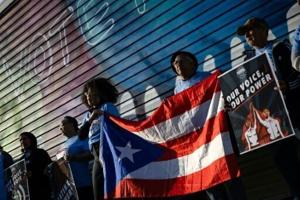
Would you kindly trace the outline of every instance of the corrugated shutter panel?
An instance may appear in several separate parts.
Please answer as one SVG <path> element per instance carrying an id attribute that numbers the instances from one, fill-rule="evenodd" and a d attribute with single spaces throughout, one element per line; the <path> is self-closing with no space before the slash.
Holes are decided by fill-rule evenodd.
<path id="1" fill-rule="evenodd" d="M 86 110 L 80 99 L 80 94 L 84 83 L 93 77 L 102 76 L 110 79 L 117 87 L 120 92 L 118 107 L 122 116 L 131 119 L 143 118 L 150 114 L 166 96 L 172 95 L 175 77 L 170 67 L 169 59 L 171 54 L 178 50 L 186 50 L 195 53 L 199 61 L 199 70 L 210 71 L 217 68 L 224 70 L 230 68 L 244 60 L 243 50 L 248 47 L 244 44 L 244 39 L 235 35 L 235 29 L 249 18 L 255 16 L 264 18 L 269 22 L 271 29 L 270 38 L 282 39 L 288 37 L 299 23 L 299 8 L 293 0 L 265 0 L 259 1 L 219 0 L 213 1 L 187 0 L 56 0 L 24 0 L 16 2 L 12 8 L 1 13 L 0 28 L 0 144 L 15 157 L 20 156 L 20 147 L 18 136 L 23 131 L 32 131 L 38 138 L 38 143 L 53 156 L 60 148 L 65 139 L 61 134 L 58 127 L 62 118 L 67 115 L 74 116 L 80 121 Z M 242 158 L 241 163 L 246 168 L 255 168 L 251 160 Z M 252 159 L 257 159 L 257 155 Z"/>

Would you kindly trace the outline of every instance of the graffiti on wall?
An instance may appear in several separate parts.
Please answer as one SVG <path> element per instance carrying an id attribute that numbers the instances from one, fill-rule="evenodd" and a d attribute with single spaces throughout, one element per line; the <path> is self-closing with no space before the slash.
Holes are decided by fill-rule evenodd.
<path id="1" fill-rule="evenodd" d="M 103 76 L 110 79 L 117 87 L 121 94 L 118 105 L 123 117 L 134 119 L 145 116 L 153 111 L 163 98 L 172 94 L 175 76 L 170 68 L 169 58 L 172 53 L 182 49 L 195 53 L 200 63 L 199 70 L 210 71 L 218 68 L 224 70 L 243 60 L 242 51 L 248 47 L 242 43 L 244 39 L 236 36 L 235 31 L 236 27 L 245 22 L 248 17 L 255 16 L 266 18 L 272 28 L 272 34 L 275 38 L 282 37 L 287 34 L 288 30 L 286 14 L 295 2 L 291 0 L 283 2 L 279 0 L 271 1 L 219 1 L 169 0 L 165 1 L 147 0 L 126 0 L 122 1 L 112 0 L 92 0 L 42 1 L 34 0 L 17 6 L 0 21 L 2 28 L 0 40 L 0 90 L 1 104 L 0 143 L 9 145 L 8 150 L 14 151 L 19 145 L 16 138 L 20 131 L 32 131 L 38 135 L 41 142 L 49 148 L 53 148 L 63 140 L 57 128 L 60 119 L 65 115 L 71 115 L 81 118 L 86 109 L 81 103 L 80 94 L 82 86 L 88 79 L 98 76 Z"/>

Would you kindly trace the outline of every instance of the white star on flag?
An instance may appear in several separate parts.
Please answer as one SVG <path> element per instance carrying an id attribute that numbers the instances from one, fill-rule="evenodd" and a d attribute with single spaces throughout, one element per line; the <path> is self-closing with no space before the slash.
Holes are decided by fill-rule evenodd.
<path id="1" fill-rule="evenodd" d="M 128 158 L 132 163 L 134 162 L 133 159 L 133 154 L 137 153 L 138 152 L 142 150 L 140 149 L 133 149 L 131 146 L 130 140 L 126 145 L 127 146 L 122 147 L 118 146 L 114 147 L 121 153 L 119 157 L 119 161 L 123 159 L 124 158 Z"/>

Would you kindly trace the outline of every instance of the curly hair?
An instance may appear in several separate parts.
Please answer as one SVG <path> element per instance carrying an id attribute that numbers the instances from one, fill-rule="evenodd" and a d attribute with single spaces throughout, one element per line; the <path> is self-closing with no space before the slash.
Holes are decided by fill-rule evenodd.
<path id="1" fill-rule="evenodd" d="M 97 93 L 98 96 L 99 94 L 100 99 L 100 103 L 98 106 L 108 102 L 115 103 L 117 100 L 118 96 L 118 92 L 114 85 L 111 84 L 107 79 L 103 78 L 97 78 L 90 80 L 84 85 L 81 97 L 83 103 L 89 108 L 91 108 L 90 105 L 88 105 L 87 99 L 85 94 L 87 93 L 89 89 Z"/>
<path id="2" fill-rule="evenodd" d="M 178 55 L 183 55 L 188 57 L 192 59 L 196 68 L 195 70 L 197 70 L 198 66 L 198 61 L 195 55 L 189 52 L 185 51 L 178 51 L 172 54 L 170 62 L 172 70 L 177 74 L 176 70 L 173 64 L 175 60 Z"/>

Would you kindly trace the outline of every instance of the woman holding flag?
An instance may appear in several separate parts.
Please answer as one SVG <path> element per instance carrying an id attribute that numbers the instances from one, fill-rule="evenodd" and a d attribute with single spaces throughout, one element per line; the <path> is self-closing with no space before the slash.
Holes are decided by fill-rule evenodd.
<path id="1" fill-rule="evenodd" d="M 79 138 L 83 139 L 87 137 L 89 138 L 89 147 L 94 157 L 94 161 L 92 175 L 94 198 L 95 200 L 104 199 L 104 184 L 103 169 L 99 159 L 100 137 L 102 135 L 103 117 L 103 111 L 116 116 L 119 116 L 119 113 L 117 109 L 114 104 L 117 101 L 118 93 L 117 89 L 105 78 L 96 78 L 87 82 L 84 86 L 82 94 L 82 102 L 88 107 L 89 111 L 86 115 L 79 131 Z"/>

